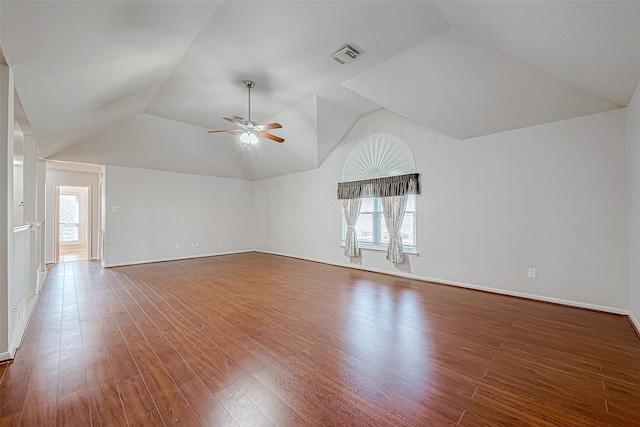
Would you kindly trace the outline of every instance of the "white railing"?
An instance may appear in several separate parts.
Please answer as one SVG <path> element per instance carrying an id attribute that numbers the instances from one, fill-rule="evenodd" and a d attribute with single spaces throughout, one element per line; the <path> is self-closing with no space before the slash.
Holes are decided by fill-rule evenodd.
<path id="1" fill-rule="evenodd" d="M 12 279 L 8 291 L 10 313 L 9 314 L 9 324 L 10 342 L 13 342 L 13 348 L 9 350 L 13 352 L 21 340 L 31 308 L 28 303 L 35 295 L 35 286 L 32 279 L 31 244 L 31 230 L 33 226 L 29 224 L 13 228 L 13 250 Z"/>
<path id="2" fill-rule="evenodd" d="M 39 293 L 43 284 L 44 280 L 44 275 L 46 275 L 46 269 L 44 261 L 44 251 L 45 233 L 44 222 L 36 223 L 35 234 L 35 250 L 31 253 L 35 255 L 35 259 L 32 260 L 35 269 L 36 275 L 36 293 Z"/>

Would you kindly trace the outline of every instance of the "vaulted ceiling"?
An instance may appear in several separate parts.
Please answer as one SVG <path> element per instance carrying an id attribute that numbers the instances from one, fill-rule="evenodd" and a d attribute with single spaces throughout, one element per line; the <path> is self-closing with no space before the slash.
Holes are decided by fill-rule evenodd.
<path id="1" fill-rule="evenodd" d="M 246 179 L 259 179 L 318 167 L 361 115 L 383 108 L 403 114 L 437 131 L 463 139 L 625 107 L 640 78 L 640 2 L 607 1 L 505 2 L 461 1 L 450 2 L 408 1 L 180 1 L 46 2 L 0 2 L 0 44 L 12 71 L 30 131 L 37 137 L 44 158 L 91 163 L 111 164 Z M 234 134 L 207 134 L 205 130 L 230 128 L 222 117 L 247 116 L 247 98 L 243 78 L 257 82 L 252 94 L 252 118 L 258 122 L 279 121 L 284 127 L 272 132 L 287 139 L 283 145 L 264 140 L 252 150 L 241 149 Z M 329 56 L 346 42 L 363 51 L 361 58 L 342 66 Z"/>

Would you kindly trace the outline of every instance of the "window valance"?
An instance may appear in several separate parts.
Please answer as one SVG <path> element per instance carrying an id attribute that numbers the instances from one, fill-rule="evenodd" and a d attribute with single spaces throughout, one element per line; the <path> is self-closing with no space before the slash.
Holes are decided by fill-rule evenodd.
<path id="1" fill-rule="evenodd" d="M 374 197 L 381 197 L 400 196 L 412 194 L 420 194 L 419 176 L 418 172 L 409 174 L 362 180 L 343 182 L 338 183 L 337 199 L 354 199 Z"/>

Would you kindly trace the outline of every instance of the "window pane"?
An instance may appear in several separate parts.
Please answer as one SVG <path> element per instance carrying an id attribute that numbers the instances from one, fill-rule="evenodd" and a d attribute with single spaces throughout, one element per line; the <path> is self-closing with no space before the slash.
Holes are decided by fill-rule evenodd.
<path id="1" fill-rule="evenodd" d="M 371 244 L 383 247 L 387 245 L 389 241 L 389 236 L 381 206 L 380 198 L 367 198 L 362 199 L 360 213 L 358 221 L 356 225 L 356 231 L 359 242 Z M 407 205 L 400 233 L 404 246 L 416 247 L 416 195 L 408 195 Z M 346 235 L 346 223 L 343 216 L 343 241 Z"/>
<path id="2" fill-rule="evenodd" d="M 407 202 L 406 211 L 415 211 L 416 209 L 416 196 L 414 195 L 409 195 L 407 199 Z"/>
<path id="3" fill-rule="evenodd" d="M 65 224 L 61 223 L 60 226 L 59 240 L 63 243 L 72 242 L 77 242 L 79 239 L 79 228 L 77 224 Z"/>
<path id="4" fill-rule="evenodd" d="M 360 212 L 374 212 L 375 198 L 364 198 L 366 199 L 362 199 L 361 204 Z"/>
<path id="5" fill-rule="evenodd" d="M 414 246 L 416 245 L 415 234 L 415 214 L 411 213 L 406 213 L 404 217 L 402 226 L 400 231 L 402 240 L 403 241 L 403 245 Z"/>
<path id="6" fill-rule="evenodd" d="M 75 242 L 79 241 L 79 198 L 78 194 L 61 194 L 59 199 L 60 203 L 59 210 L 60 218 L 59 241 L 63 243 L 70 242 Z"/>
<path id="7" fill-rule="evenodd" d="M 77 224 L 79 221 L 79 199 L 78 195 L 66 194 L 60 194 L 60 223 L 73 223 Z"/>
<path id="8" fill-rule="evenodd" d="M 371 243 L 374 241 L 373 214 L 361 213 L 358 219 L 356 226 L 356 230 L 358 241 Z"/>

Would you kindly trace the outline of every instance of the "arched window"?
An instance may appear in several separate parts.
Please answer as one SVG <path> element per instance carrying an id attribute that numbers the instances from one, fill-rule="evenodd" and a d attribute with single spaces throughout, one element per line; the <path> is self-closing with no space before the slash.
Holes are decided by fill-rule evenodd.
<path id="1" fill-rule="evenodd" d="M 399 232 L 404 252 L 417 253 L 416 216 L 416 195 L 419 191 L 414 156 L 407 144 L 396 136 L 388 134 L 375 134 L 367 137 L 356 144 L 345 160 L 342 173 L 342 181 L 339 185 L 339 198 L 352 200 L 352 204 L 346 203 L 342 204 L 345 209 L 358 209 L 358 216 L 354 211 L 350 218 L 358 217 L 354 229 L 357 236 L 357 247 L 388 251 L 390 234 L 386 225 L 381 195 L 388 196 L 399 194 L 407 196 L 403 220 Z M 349 230 L 346 218 L 350 215 L 343 215 L 343 244 L 347 244 L 347 234 Z M 351 256 L 346 249 L 345 255 Z M 408 188 L 414 186 L 413 190 Z"/>

